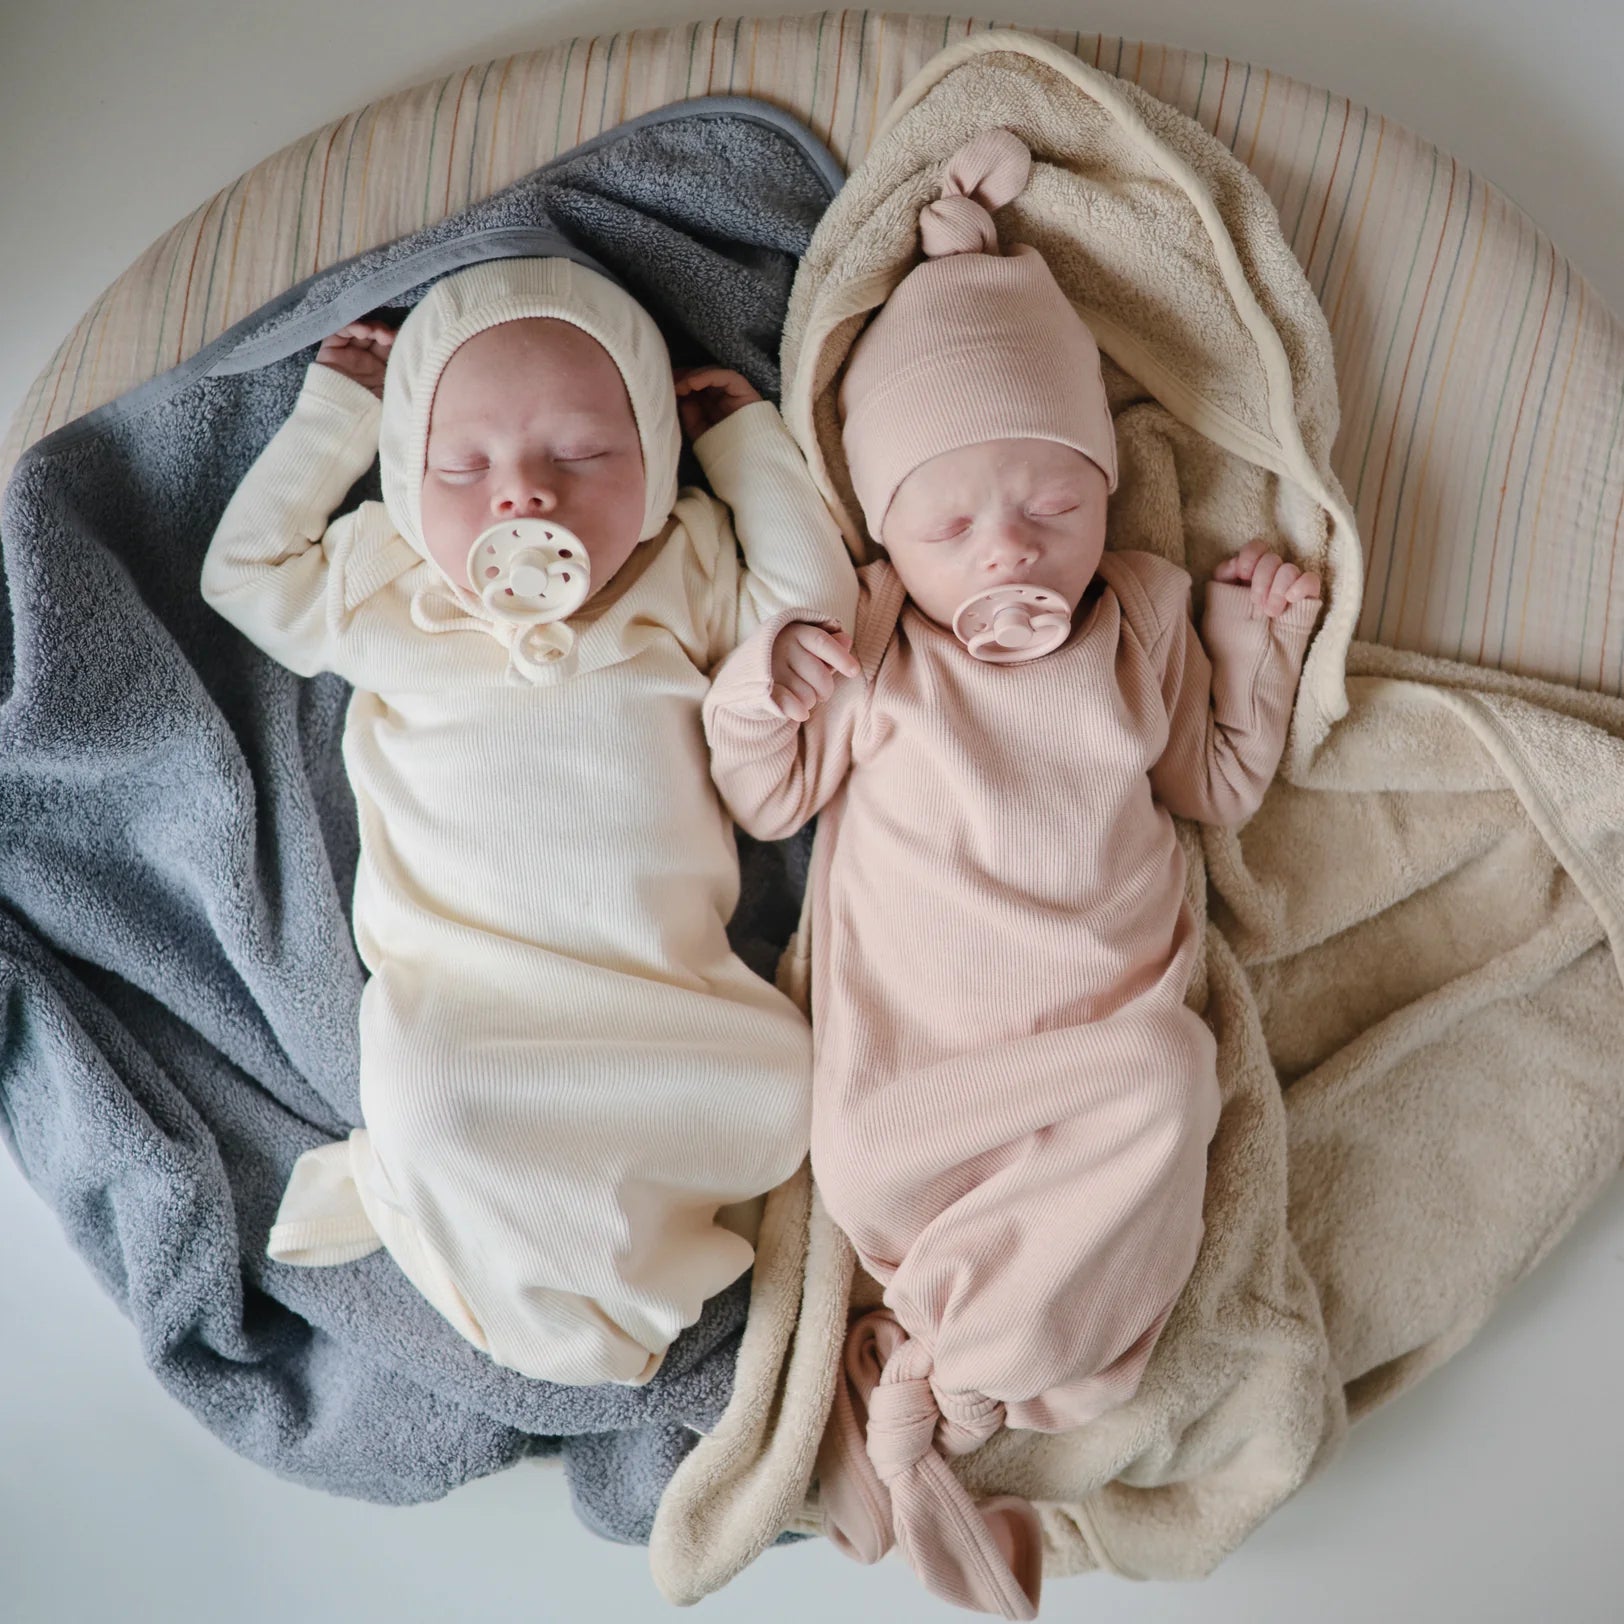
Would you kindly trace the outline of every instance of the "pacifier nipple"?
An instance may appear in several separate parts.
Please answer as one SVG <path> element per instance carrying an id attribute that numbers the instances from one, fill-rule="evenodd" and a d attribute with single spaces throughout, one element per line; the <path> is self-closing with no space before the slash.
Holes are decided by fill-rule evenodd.
<path id="1" fill-rule="evenodd" d="M 479 535 L 469 552 L 467 568 L 470 583 L 488 612 L 497 619 L 531 626 L 562 620 L 583 605 L 590 590 L 589 556 L 578 538 L 566 528 L 546 520 L 520 519 L 503 522 Z"/>
<path id="2" fill-rule="evenodd" d="M 1022 584 L 997 587 L 974 595 L 958 607 L 953 620 L 953 632 L 975 657 L 989 663 L 1017 663 L 1040 657 L 1060 646 L 1070 633 L 1072 608 L 1066 599 L 1052 589 Z"/>

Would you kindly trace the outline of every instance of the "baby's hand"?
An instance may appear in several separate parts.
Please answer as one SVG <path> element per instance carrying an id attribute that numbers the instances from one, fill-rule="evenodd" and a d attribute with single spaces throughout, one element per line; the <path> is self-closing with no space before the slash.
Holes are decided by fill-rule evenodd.
<path id="1" fill-rule="evenodd" d="M 680 368 L 673 377 L 682 426 L 690 440 L 697 440 L 702 434 L 742 408 L 763 398 L 740 373 L 716 366 Z"/>
<path id="2" fill-rule="evenodd" d="M 395 338 L 395 330 L 382 323 L 363 320 L 351 323 L 324 340 L 316 358 L 317 363 L 341 373 L 357 382 L 381 399 L 388 357 Z"/>
<path id="3" fill-rule="evenodd" d="M 856 677 L 862 669 L 851 651 L 851 637 L 845 632 L 832 633 L 806 622 L 791 622 L 775 638 L 772 656 L 772 698 L 786 717 L 799 724 L 807 721 L 816 707 L 831 696 L 837 676 Z"/>
<path id="4" fill-rule="evenodd" d="M 1221 562 L 1214 571 L 1213 580 L 1250 585 L 1253 603 L 1268 618 L 1279 618 L 1295 603 L 1318 599 L 1322 593 L 1318 573 L 1304 571 L 1269 551 L 1263 540 L 1253 540 L 1237 555 Z"/>

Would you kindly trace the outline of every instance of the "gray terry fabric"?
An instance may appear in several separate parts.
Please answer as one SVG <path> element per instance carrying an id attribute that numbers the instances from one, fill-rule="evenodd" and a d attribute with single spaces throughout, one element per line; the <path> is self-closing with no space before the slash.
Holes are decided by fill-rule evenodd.
<path id="1" fill-rule="evenodd" d="M 698 1441 L 698 1435 L 685 1427 L 646 1426 L 619 1431 L 584 1434 L 564 1441 L 572 1502 L 577 1515 L 587 1527 L 606 1538 L 625 1544 L 648 1544 L 661 1494 L 680 1464 Z M 798 1543 L 810 1536 L 785 1530 L 774 1542 L 776 1546 Z"/>
<path id="2" fill-rule="evenodd" d="M 369 311 L 408 308 L 436 278 L 475 259 L 567 253 L 616 275 L 663 323 L 678 361 L 712 355 L 776 397 L 778 336 L 796 263 L 841 177 L 816 139 L 774 108 L 730 97 L 672 107 L 613 131 L 451 220 L 324 272 L 264 307 L 181 367 L 65 427 L 26 453 L 6 490 L 0 538 L 0 1122 L 19 1165 L 135 1326 L 145 1360 L 166 1388 L 234 1449 L 290 1479 L 374 1501 L 419 1502 L 534 1451 L 572 1455 L 572 1437 L 612 1433 L 621 1469 L 605 1477 L 602 1450 L 589 1459 L 593 1527 L 637 1540 L 694 1427 L 712 1426 L 726 1403 L 749 1286 L 742 1280 L 711 1302 L 647 1387 L 572 1388 L 534 1382 L 492 1364 L 449 1329 L 381 1252 L 342 1269 L 291 1269 L 264 1258 L 267 1231 L 295 1158 L 358 1122 L 356 1028 L 362 976 L 348 922 L 358 835 L 338 747 L 348 690 L 332 677 L 301 683 L 206 608 L 197 591 L 203 553 L 232 490 L 290 410 L 319 337 Z M 748 961 L 767 972 L 792 923 L 805 852 L 749 851 L 737 940 Z M 377 495 L 375 468 L 348 500 Z"/>

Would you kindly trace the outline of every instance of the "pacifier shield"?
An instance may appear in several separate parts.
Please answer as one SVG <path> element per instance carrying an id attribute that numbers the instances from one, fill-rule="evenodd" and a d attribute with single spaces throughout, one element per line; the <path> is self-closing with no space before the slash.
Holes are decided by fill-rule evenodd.
<path id="1" fill-rule="evenodd" d="M 469 582 L 487 610 L 497 619 L 540 625 L 563 619 L 581 607 L 590 592 L 590 562 L 585 548 L 571 530 L 547 520 L 515 519 L 489 528 L 474 541 L 467 562 Z"/>
<path id="2" fill-rule="evenodd" d="M 1061 594 L 1048 587 L 1021 584 L 996 587 L 976 594 L 960 605 L 953 618 L 953 632 L 975 657 L 989 663 L 1017 663 L 1038 658 L 1064 644 L 1071 627 L 1072 606 Z"/>

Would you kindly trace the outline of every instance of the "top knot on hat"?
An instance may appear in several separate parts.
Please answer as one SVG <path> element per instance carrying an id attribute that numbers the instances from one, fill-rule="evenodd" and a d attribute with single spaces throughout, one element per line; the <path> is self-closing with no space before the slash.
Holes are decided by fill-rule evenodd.
<path id="1" fill-rule="evenodd" d="M 991 212 L 1016 199 L 1026 188 L 1032 167 L 1029 149 L 1011 132 L 1002 128 L 989 130 L 971 141 L 948 161 L 940 198 L 921 210 L 920 224 L 923 252 L 931 260 L 961 253 L 997 254 L 1000 246 Z"/>
<path id="2" fill-rule="evenodd" d="M 1068 445 L 1093 461 L 1116 487 L 1116 448 L 1097 344 L 1039 253 L 1025 244 L 1001 254 L 993 213 L 1025 192 L 1033 167 L 1029 148 L 1010 130 L 993 127 L 964 144 L 943 166 L 939 195 L 919 211 L 919 230 L 925 258 L 904 277 L 852 347 L 838 393 L 848 469 L 872 539 L 882 541 L 882 527 L 897 489 L 913 470 L 935 457 L 980 442 L 1029 437 Z"/>

